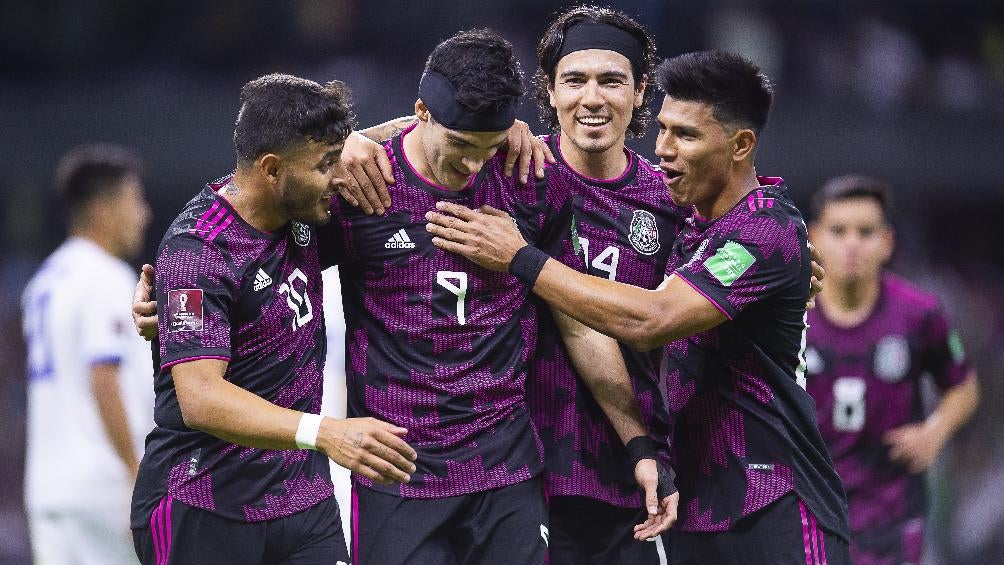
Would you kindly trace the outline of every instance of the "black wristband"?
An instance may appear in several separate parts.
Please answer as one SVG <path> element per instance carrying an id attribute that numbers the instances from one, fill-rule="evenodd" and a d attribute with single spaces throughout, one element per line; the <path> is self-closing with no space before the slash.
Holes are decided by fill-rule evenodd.
<path id="1" fill-rule="evenodd" d="M 656 442 L 651 437 L 645 435 L 638 436 L 630 440 L 625 446 L 628 453 L 632 469 L 634 469 L 639 461 L 643 459 L 652 459 L 658 462 Z"/>
<path id="2" fill-rule="evenodd" d="M 661 500 L 677 492 L 677 488 L 675 484 L 675 473 L 665 467 L 662 463 L 656 460 L 658 474 L 657 497 Z"/>
<path id="3" fill-rule="evenodd" d="M 630 440 L 626 445 L 632 469 L 636 467 L 638 462 L 644 459 L 652 459 L 656 464 L 658 476 L 657 495 L 660 500 L 677 492 L 677 488 L 675 484 L 675 475 L 671 470 L 667 469 L 659 459 L 656 442 L 650 436 L 639 436 Z"/>
<path id="4" fill-rule="evenodd" d="M 509 265 L 508 272 L 527 285 L 532 290 L 540 273 L 549 257 L 546 253 L 532 246 L 528 245 L 518 250 L 512 259 Z"/>

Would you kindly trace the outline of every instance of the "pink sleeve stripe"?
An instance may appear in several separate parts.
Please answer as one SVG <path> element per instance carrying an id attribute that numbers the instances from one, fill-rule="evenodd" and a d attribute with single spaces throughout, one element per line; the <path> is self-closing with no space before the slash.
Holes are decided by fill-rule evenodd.
<path id="1" fill-rule="evenodd" d="M 680 276 L 681 280 L 685 281 L 685 282 L 712 304 L 720 311 L 725 315 L 728 320 L 732 320 L 734 318 L 714 300 L 703 291 L 695 284 L 683 276 Z M 675 273 L 679 275 L 679 272 Z"/>
<path id="2" fill-rule="evenodd" d="M 198 356 L 194 357 L 184 358 L 165 363 L 161 365 L 161 370 L 166 369 L 180 363 L 201 360 L 212 359 L 219 360 L 223 360 L 229 362 L 231 358 L 223 356 Z"/>
<path id="3" fill-rule="evenodd" d="M 206 222 L 213 214 L 218 209 L 220 205 L 217 199 L 213 204 L 207 211 L 203 213 L 197 221 L 195 228 L 196 231 L 200 231 L 203 227 Z"/>
<path id="4" fill-rule="evenodd" d="M 208 241 L 212 241 L 235 220 L 233 215 L 229 215 L 217 226 L 216 226 L 206 239 Z"/>

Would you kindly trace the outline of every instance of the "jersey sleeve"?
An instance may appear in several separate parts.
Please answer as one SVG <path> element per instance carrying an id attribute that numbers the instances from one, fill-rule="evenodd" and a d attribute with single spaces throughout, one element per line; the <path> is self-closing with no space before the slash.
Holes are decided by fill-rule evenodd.
<path id="1" fill-rule="evenodd" d="M 806 252 L 806 240 L 793 221 L 786 221 L 767 214 L 759 214 L 750 217 L 745 226 L 727 235 L 713 235 L 707 241 L 705 253 L 676 269 L 675 273 L 711 302 L 729 319 L 733 319 L 753 303 L 787 292 L 808 292 L 808 277 L 804 277 L 801 261 Z"/>
<path id="2" fill-rule="evenodd" d="M 924 327 L 925 348 L 923 357 L 924 369 L 930 372 L 936 385 L 940 390 L 944 391 L 957 385 L 964 381 L 968 375 L 968 367 L 965 356 L 964 348 L 959 334 L 952 328 L 940 307 L 935 307 L 927 315 Z"/>
<path id="3" fill-rule="evenodd" d="M 86 305 L 78 318 L 80 346 L 85 360 L 91 365 L 107 363 L 117 364 L 121 362 L 124 353 L 129 347 L 127 340 L 131 329 L 125 321 L 128 316 L 129 302 L 127 298 L 120 295 L 116 292 L 120 287 L 116 285 L 94 285 L 87 293 L 85 299 Z"/>
<path id="4" fill-rule="evenodd" d="M 202 359 L 231 360 L 231 312 L 240 290 L 240 274 L 232 272 L 232 266 L 217 243 L 204 241 L 198 235 L 184 234 L 166 239 L 157 260 L 155 280 L 158 305 L 158 321 L 161 369 L 181 362 Z"/>
<path id="5" fill-rule="evenodd" d="M 587 272 L 578 236 L 576 219 L 574 214 L 576 198 L 569 185 L 558 175 L 553 167 L 546 167 L 544 179 L 537 179 L 536 196 L 539 203 L 538 230 L 535 241 L 528 241 L 546 253 L 569 267 L 581 272 Z"/>

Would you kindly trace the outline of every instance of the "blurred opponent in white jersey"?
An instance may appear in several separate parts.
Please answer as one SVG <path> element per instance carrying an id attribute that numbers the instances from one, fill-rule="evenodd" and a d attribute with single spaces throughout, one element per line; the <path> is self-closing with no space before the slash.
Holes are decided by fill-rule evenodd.
<path id="1" fill-rule="evenodd" d="M 22 300 L 24 333 L 28 352 L 28 412 L 25 499 L 36 565 L 136 563 L 129 527 L 129 503 L 144 438 L 153 426 L 153 392 L 150 346 L 133 331 L 130 310 L 136 272 L 124 261 L 140 251 L 150 214 L 139 175 L 139 160 L 122 147 L 95 145 L 74 149 L 62 159 L 55 182 L 68 214 L 68 238 L 41 266 L 26 288 Z"/>

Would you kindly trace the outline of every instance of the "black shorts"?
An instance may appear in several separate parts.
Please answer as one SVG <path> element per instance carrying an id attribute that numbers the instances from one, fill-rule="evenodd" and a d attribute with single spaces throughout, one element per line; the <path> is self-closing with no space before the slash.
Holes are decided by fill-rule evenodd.
<path id="1" fill-rule="evenodd" d="M 155 509 L 148 527 L 133 530 L 133 539 L 137 555 L 143 565 L 222 565 L 227 564 L 258 565 L 335 565 L 349 562 L 336 499 L 332 497 L 306 510 L 281 519 L 252 523 L 229 520 L 202 509 L 192 507 L 170 497 L 165 497 Z"/>
<path id="2" fill-rule="evenodd" d="M 483 492 L 437 499 L 412 499 L 386 494 L 353 484 L 352 551 L 354 565 L 490 565 L 499 564 L 542 565 L 546 563 L 548 533 L 546 507 L 541 479 L 537 478 L 513 485 Z"/>
<path id="3" fill-rule="evenodd" d="M 815 517 L 796 495 L 792 493 L 740 521 L 727 531 L 714 533 L 680 531 L 675 529 L 670 529 L 668 553 L 670 565 L 704 565 L 712 563 L 720 565 L 760 564 L 783 565 L 851 565 L 848 542 L 819 526 Z"/>
<path id="4" fill-rule="evenodd" d="M 624 508 L 586 497 L 572 496 L 558 496 L 549 498 L 550 536 L 550 565 L 598 565 L 621 564 L 644 565 L 666 565 L 665 536 L 648 541 L 638 541 L 634 539 L 634 526 L 647 520 L 647 510 L 643 508 Z"/>

